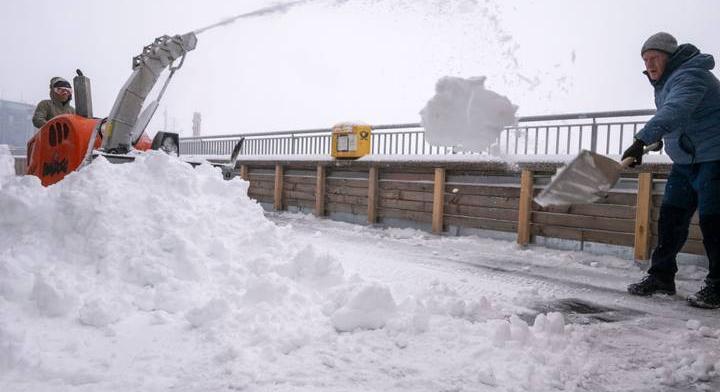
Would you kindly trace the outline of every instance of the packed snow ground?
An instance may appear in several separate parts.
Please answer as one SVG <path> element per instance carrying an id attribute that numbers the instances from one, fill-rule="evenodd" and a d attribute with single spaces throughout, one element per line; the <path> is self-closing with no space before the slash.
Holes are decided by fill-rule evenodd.
<path id="1" fill-rule="evenodd" d="M 219 170 L 206 164 L 195 168 L 160 153 L 150 153 L 133 163 L 113 165 L 101 158 L 85 169 L 46 189 L 33 177 L 14 177 L 8 167 L 0 167 L 0 387 L 1 391 L 189 391 L 222 390 L 273 391 L 538 391 L 561 390 L 598 391 L 717 390 L 720 386 L 720 319 L 717 312 L 688 308 L 680 297 L 633 298 L 624 294 L 625 285 L 643 274 L 627 260 L 537 248 L 519 249 L 513 243 L 473 237 L 437 237 L 413 230 L 364 227 L 293 214 L 266 215 L 258 204 L 247 197 L 247 183 L 239 179 L 224 182 Z M 697 289 L 704 272 L 696 267 L 683 267 L 679 283 L 680 296 Z M 604 308 L 584 315 L 567 310 L 569 306 Z"/>

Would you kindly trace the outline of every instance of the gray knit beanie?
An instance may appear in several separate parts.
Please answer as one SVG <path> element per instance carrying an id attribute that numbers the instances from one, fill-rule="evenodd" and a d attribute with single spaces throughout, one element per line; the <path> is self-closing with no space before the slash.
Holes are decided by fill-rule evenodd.
<path id="1" fill-rule="evenodd" d="M 65 87 L 70 88 L 72 87 L 70 83 L 68 81 L 61 77 L 53 77 L 50 81 L 50 88 L 59 87 Z"/>
<path id="2" fill-rule="evenodd" d="M 641 51 L 641 55 L 643 54 L 648 50 L 658 50 L 667 53 L 671 55 L 677 50 L 678 46 L 677 40 L 670 34 L 665 32 L 658 32 L 647 39 L 643 45 Z"/>

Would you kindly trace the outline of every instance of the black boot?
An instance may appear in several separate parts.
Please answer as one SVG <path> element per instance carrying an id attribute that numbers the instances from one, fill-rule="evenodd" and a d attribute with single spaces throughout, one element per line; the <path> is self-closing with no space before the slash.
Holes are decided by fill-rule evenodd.
<path id="1" fill-rule="evenodd" d="M 688 303 L 692 306 L 701 308 L 712 309 L 720 308 L 720 282 L 714 281 L 706 280 L 705 285 L 701 290 L 687 298 Z"/>
<path id="2" fill-rule="evenodd" d="M 696 307 L 713 309 L 720 308 L 720 215 L 715 214 L 711 215 L 702 215 L 700 218 L 700 225 L 703 236 L 703 242 L 709 262 L 708 266 L 709 272 L 705 282 L 705 286 L 695 294 L 688 297 L 689 304 Z"/>
<path id="3" fill-rule="evenodd" d="M 663 280 L 653 275 L 647 275 L 642 281 L 629 285 L 627 289 L 630 294 L 640 296 L 648 296 L 654 294 L 660 294 L 675 295 L 676 292 L 674 280 Z"/>

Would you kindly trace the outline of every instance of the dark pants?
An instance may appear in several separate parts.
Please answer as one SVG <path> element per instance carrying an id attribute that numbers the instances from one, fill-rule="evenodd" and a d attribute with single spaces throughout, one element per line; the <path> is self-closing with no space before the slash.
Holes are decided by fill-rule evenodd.
<path id="1" fill-rule="evenodd" d="M 661 208 L 658 228 L 659 232 L 658 244 L 652 255 L 651 267 L 648 273 L 664 280 L 673 280 L 677 271 L 676 256 L 682 248 L 688 236 L 690 222 L 694 212 L 698 209 L 704 246 L 709 260 L 709 273 L 706 280 L 714 282 L 720 282 L 720 161 L 713 161 L 687 165 L 673 164 L 666 186 Z"/>

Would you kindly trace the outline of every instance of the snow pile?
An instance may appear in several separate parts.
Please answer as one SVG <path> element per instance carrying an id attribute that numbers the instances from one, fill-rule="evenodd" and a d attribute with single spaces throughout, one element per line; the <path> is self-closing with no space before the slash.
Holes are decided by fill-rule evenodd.
<path id="1" fill-rule="evenodd" d="M 265 218 L 262 208 L 247 196 L 248 184 L 240 179 L 225 181 L 218 169 L 206 164 L 194 168 L 162 153 L 152 152 L 126 164 L 111 164 L 102 158 L 47 189 L 34 177 L 4 177 L 0 183 L 0 329 L 0 382 L 5 390 L 281 390 L 347 390 L 351 378 L 360 390 L 447 390 L 459 384 L 474 391 L 490 384 L 508 389 L 544 390 L 579 385 L 588 348 L 558 314 L 536 315 L 533 327 L 484 298 L 471 298 L 438 283 L 411 288 L 369 281 L 356 274 L 348 274 L 338 258 L 304 242 L 288 228 L 279 227 Z"/>
<path id="2" fill-rule="evenodd" d="M 467 151 L 482 152 L 496 142 L 504 128 L 517 123 L 515 115 L 518 107 L 511 103 L 509 99 L 485 88 L 485 77 L 473 77 L 467 79 L 449 76 L 440 79 L 436 85 L 436 93 L 421 111 L 422 124 L 425 129 L 425 136 L 428 142 L 434 145 L 452 146 L 459 151 Z"/>
<path id="3" fill-rule="evenodd" d="M 48 383 L 58 379 L 67 384 L 108 382 L 124 372 L 131 358 L 146 350 L 173 361 L 161 366 L 165 375 L 178 374 L 181 367 L 202 360 L 204 352 L 192 349 L 211 329 L 240 345 L 256 347 L 266 355 L 287 352 L 304 344 L 310 337 L 338 329 L 346 331 L 380 328 L 393 313 L 394 301 L 387 287 L 375 283 L 370 291 L 356 290 L 359 285 L 371 285 L 359 278 L 347 282 L 342 267 L 334 256 L 316 253 L 311 246 L 293 241 L 289 233 L 266 219 L 261 206 L 247 197 L 248 183 L 239 179 L 224 181 L 218 169 L 206 164 L 195 168 L 161 153 L 152 152 L 129 164 L 111 164 L 101 157 L 82 172 L 73 173 L 56 185 L 44 188 L 36 177 L 3 176 L 0 187 L 0 309 L 0 373 L 6 381 Z M 133 373 L 135 382 L 141 382 L 141 373 Z M 11 164 L 3 161 L 3 174 Z M 136 334 L 149 336 L 137 340 Z"/>

